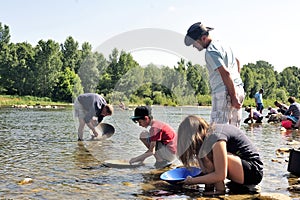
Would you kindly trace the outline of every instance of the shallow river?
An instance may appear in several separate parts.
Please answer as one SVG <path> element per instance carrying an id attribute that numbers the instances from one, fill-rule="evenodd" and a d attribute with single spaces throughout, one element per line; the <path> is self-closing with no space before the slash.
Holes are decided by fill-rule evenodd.
<path id="1" fill-rule="evenodd" d="M 103 165 L 104 160 L 117 159 L 129 159 L 144 152 L 145 148 L 138 138 L 139 134 L 143 129 L 129 119 L 133 112 L 132 110 L 121 110 L 116 107 L 114 116 L 105 118 L 104 122 L 112 124 L 116 130 L 115 134 L 109 139 L 95 143 L 83 142 L 77 142 L 76 127 L 76 121 L 73 117 L 73 111 L 72 107 L 63 109 L 32 109 L 0 108 L 0 199 L 11 199 L 142 199 L 151 198 L 180 199 L 194 199 L 201 196 L 201 190 L 197 188 L 180 188 L 170 185 L 158 178 L 163 171 L 156 170 L 153 166 L 154 158 L 147 159 L 145 166 L 132 169 L 125 169 L 109 168 Z M 265 119 L 264 124 L 251 126 L 243 123 L 242 128 L 251 139 L 259 150 L 264 164 L 264 177 L 258 188 L 260 192 L 274 192 L 297 198 L 300 194 L 291 192 L 287 189 L 290 185 L 290 174 L 287 170 L 288 162 L 288 154 L 281 157 L 276 157 L 276 150 L 280 148 L 286 148 L 299 147 L 286 144 L 293 140 L 300 141 L 300 135 L 297 131 L 289 132 L 280 131 L 281 125 L 267 124 Z M 209 121 L 210 108 L 196 107 L 167 107 L 153 106 L 153 114 L 156 119 L 168 122 L 176 131 L 182 119 L 189 114 L 195 114 L 200 115 Z M 21 184 L 25 178 L 32 178 L 29 184 Z M 89 131 L 85 129 L 85 138 L 89 137 Z M 228 197 L 234 199 L 235 194 L 229 194 Z M 242 113 L 245 118 L 247 113 Z"/>

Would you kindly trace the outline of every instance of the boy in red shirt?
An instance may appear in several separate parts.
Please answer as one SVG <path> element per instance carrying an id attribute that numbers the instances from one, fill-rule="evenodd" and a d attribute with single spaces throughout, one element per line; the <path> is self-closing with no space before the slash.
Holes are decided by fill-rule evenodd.
<path id="1" fill-rule="evenodd" d="M 177 139 L 176 132 L 167 124 L 158 120 L 155 120 L 151 114 L 151 108 L 144 106 L 140 106 L 135 109 L 134 114 L 131 118 L 135 123 L 139 123 L 139 125 L 145 128 L 150 127 L 149 131 L 146 130 L 140 133 L 140 139 L 147 148 L 147 151 L 141 155 L 133 158 L 129 161 L 130 164 L 138 162 L 143 162 L 147 158 L 153 155 L 156 159 L 155 168 L 163 168 L 171 165 L 176 158 L 176 149 Z"/>

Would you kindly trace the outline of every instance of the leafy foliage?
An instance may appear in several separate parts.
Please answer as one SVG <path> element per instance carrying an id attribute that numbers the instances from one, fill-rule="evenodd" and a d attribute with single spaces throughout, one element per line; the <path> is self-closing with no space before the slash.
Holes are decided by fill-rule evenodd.
<path id="1" fill-rule="evenodd" d="M 70 35 L 62 45 L 52 40 L 40 40 L 36 46 L 24 42 L 15 44 L 10 42 L 9 27 L 0 23 L 0 94 L 11 95 L 44 97 L 57 101 L 71 102 L 75 97 L 84 92 L 95 92 L 104 95 L 110 103 L 117 103 L 121 101 L 127 101 L 134 104 L 188 105 L 211 105 L 208 71 L 205 67 L 180 59 L 173 68 L 151 64 L 145 67 L 140 66 L 133 58 L 131 54 L 121 50 L 113 49 L 107 60 L 101 52 L 92 52 L 92 46 L 85 41 L 80 48 L 78 43 Z M 251 100 L 255 94 L 260 88 L 264 88 L 264 99 L 274 99 L 285 101 L 290 95 L 299 98 L 300 82 L 300 69 L 294 66 L 288 67 L 279 73 L 268 62 L 260 60 L 255 63 L 248 63 L 241 68 L 241 76 L 243 80 L 247 100 Z"/>

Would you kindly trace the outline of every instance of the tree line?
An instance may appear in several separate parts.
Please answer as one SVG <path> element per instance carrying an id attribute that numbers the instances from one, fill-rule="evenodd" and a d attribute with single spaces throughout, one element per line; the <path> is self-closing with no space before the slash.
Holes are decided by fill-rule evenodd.
<path id="1" fill-rule="evenodd" d="M 113 49 L 107 60 L 101 52 L 93 52 L 91 44 L 84 42 L 79 48 L 79 43 L 70 36 L 66 38 L 64 43 L 60 44 L 51 39 L 38 41 L 37 45 L 33 46 L 27 42 L 15 43 L 10 43 L 10 35 L 9 26 L 0 24 L 0 94 L 26 96 L 47 97 L 55 101 L 70 102 L 81 93 L 92 92 L 102 94 L 111 103 L 123 101 L 136 104 L 187 105 L 197 104 L 202 105 L 210 104 L 210 92 L 208 74 L 206 67 L 180 59 L 174 67 L 150 64 L 144 67 L 139 65 L 133 58 L 131 54 L 117 48 Z M 285 101 L 289 96 L 300 97 L 298 92 L 300 88 L 300 69 L 295 66 L 286 67 L 281 73 L 275 71 L 273 66 L 265 61 L 259 61 L 251 63 L 242 66 L 241 73 L 247 98 L 253 98 L 255 94 L 260 88 L 264 88 L 264 98 Z"/>

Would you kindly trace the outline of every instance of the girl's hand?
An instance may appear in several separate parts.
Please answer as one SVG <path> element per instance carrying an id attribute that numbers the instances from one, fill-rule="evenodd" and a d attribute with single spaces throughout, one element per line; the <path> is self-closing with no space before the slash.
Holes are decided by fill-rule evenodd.
<path id="1" fill-rule="evenodd" d="M 193 179 L 191 176 L 187 176 L 185 180 L 184 179 L 183 184 L 188 185 L 194 184 L 192 183 Z"/>

